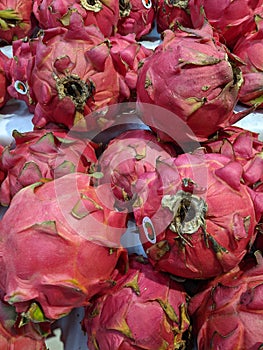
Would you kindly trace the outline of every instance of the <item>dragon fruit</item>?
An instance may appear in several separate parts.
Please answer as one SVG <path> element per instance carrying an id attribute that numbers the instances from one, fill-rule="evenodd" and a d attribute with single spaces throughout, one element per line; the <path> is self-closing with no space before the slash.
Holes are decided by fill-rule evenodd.
<path id="1" fill-rule="evenodd" d="M 0 108 L 4 106 L 7 100 L 7 95 L 8 97 L 7 90 L 7 78 L 5 68 L 5 62 L 9 60 L 9 59 L 1 50 L 0 53 Z"/>
<path id="2" fill-rule="evenodd" d="M 9 97 L 7 91 L 7 83 L 8 85 L 7 78 L 5 68 L 5 62 L 9 60 L 9 59 L 1 50 L 0 52 L 0 108 L 4 106 L 7 101 Z"/>
<path id="3" fill-rule="evenodd" d="M 139 67 L 143 64 L 144 59 L 152 54 L 152 50 L 148 49 L 138 42 L 135 38 L 135 34 L 121 35 L 117 32 L 115 35 L 109 38 L 110 42 L 110 53 L 113 60 L 114 66 L 117 72 L 119 72 L 123 80 L 124 90 L 128 90 L 123 96 L 129 96 L 129 100 L 136 101 L 136 88 L 137 84 L 138 72 Z"/>
<path id="4" fill-rule="evenodd" d="M 172 280 L 166 275 L 156 271 L 141 256 L 131 255 L 129 261 L 130 268 L 126 275 L 116 279 L 116 285 L 106 293 L 93 299 L 90 306 L 87 307 L 85 316 L 83 322 L 83 327 L 86 331 L 88 335 L 88 347 L 90 350 L 101 349 L 106 350 L 129 349 L 149 349 L 153 350 L 162 349 L 187 349 L 190 329 L 190 321 L 187 312 L 188 297 L 181 284 Z"/>
<path id="5" fill-rule="evenodd" d="M 154 25 L 155 13 L 154 9 L 152 5 L 152 0 L 119 0 L 119 18 L 117 26 L 117 32 L 122 35 L 126 35 L 132 33 L 136 35 L 136 40 L 142 39 L 142 37 L 150 33 Z"/>
<path id="6" fill-rule="evenodd" d="M 137 195 L 134 190 L 137 179 L 146 172 L 155 171 L 156 161 L 159 158 L 168 158 L 172 155 L 175 156 L 175 149 L 170 145 L 159 142 L 155 135 L 150 130 L 131 130 L 123 133 L 113 139 L 112 140 L 99 158 L 98 163 L 98 170 L 104 175 L 99 181 L 99 183 L 111 183 L 113 194 L 117 201 L 119 206 L 123 206 L 131 209 L 133 201 L 136 199 Z"/>
<path id="7" fill-rule="evenodd" d="M 139 195 L 134 205 L 134 216 L 140 232 L 141 240 L 151 263 L 158 269 L 184 278 L 207 279 L 232 269 L 239 263 L 248 251 L 255 239 L 256 233 L 255 227 L 259 221 L 263 211 L 262 200 L 262 193 L 257 193 L 241 182 L 242 167 L 240 163 L 233 161 L 220 154 L 189 154 L 185 153 L 173 158 L 158 162 L 155 176 L 151 173 L 145 174 L 138 181 L 139 187 L 137 191 Z"/>
<path id="8" fill-rule="evenodd" d="M 182 26 L 190 28 L 193 26 L 192 23 L 188 5 L 190 1 L 186 0 L 184 1 L 178 0 L 155 0 L 156 13 L 156 17 L 157 29 L 160 34 L 165 30 L 169 29 L 173 30 L 177 26 L 179 22 Z"/>
<path id="9" fill-rule="evenodd" d="M 40 28 L 46 29 L 61 26 L 68 27 L 72 13 L 77 13 L 79 20 L 84 22 L 85 26 L 92 25 L 96 25 L 106 37 L 113 35 L 116 30 L 119 17 L 119 2 L 115 0 L 97 0 L 93 1 L 87 0 L 35 0 L 33 7 L 33 12 L 37 20 Z"/>
<path id="10" fill-rule="evenodd" d="M 34 322 L 50 321 L 58 319 L 69 313 L 73 308 L 87 305 L 91 297 L 111 286 L 118 271 L 127 269 L 127 251 L 120 244 L 120 238 L 126 230 L 127 222 L 127 212 L 115 210 L 109 185 L 102 185 L 96 188 L 89 185 L 89 175 L 79 173 L 73 173 L 43 184 L 39 183 L 24 188 L 15 195 L 3 218 L 0 222 L 1 242 L 0 267 L 0 285 L 5 294 L 4 300 L 15 307 L 18 313 L 23 313 L 28 320 Z"/>
<path id="11" fill-rule="evenodd" d="M 28 37 L 23 39 L 17 40 L 12 42 L 12 57 L 5 64 L 5 69 L 8 82 L 7 85 L 7 91 L 11 97 L 19 100 L 23 100 L 27 105 L 31 113 L 34 113 L 35 106 L 37 99 L 34 95 L 31 87 L 29 86 L 28 81 L 33 69 L 36 52 L 37 41 L 40 39 L 36 38 L 29 39 Z"/>
<path id="12" fill-rule="evenodd" d="M 262 91 L 263 79 L 263 60 L 261 52 L 263 51 L 263 46 L 262 42 L 263 36 L 263 18 L 257 22 L 257 30 L 249 33 L 244 37 L 240 38 L 236 44 L 233 49 L 234 54 L 241 58 L 245 65 L 241 66 L 241 70 L 244 78 L 244 82 L 240 90 L 239 95 L 239 101 L 245 105 L 254 106 L 257 108 L 263 108 L 263 95 Z M 262 12 L 263 15 L 263 9 Z"/>
<path id="13" fill-rule="evenodd" d="M 195 14 L 199 13 L 201 18 L 204 15 L 209 22 L 220 35 L 220 39 L 229 49 L 233 49 L 236 42 L 248 33 L 256 28 L 257 20 L 257 16 L 263 14 L 263 0 L 234 0 L 236 1 L 228 0 L 224 0 L 215 2 L 214 0 L 194 0 Z M 191 15 L 193 25 L 198 27 L 200 23 L 200 17 Z"/>
<path id="14" fill-rule="evenodd" d="M 28 324 L 24 324 L 23 315 L 16 314 L 15 308 L 7 303 L 3 299 L 3 293 L 4 292 L 0 291 L 0 348 L 3 350 L 47 350 L 45 344 L 44 339 L 50 332 L 46 324 L 46 330 L 40 328 L 38 324 L 33 324 L 29 322 Z"/>
<path id="15" fill-rule="evenodd" d="M 6 176 L 6 172 L 2 166 L 1 161 L 0 164 L 0 187 L 2 183 Z M 4 145 L 3 147 L 0 143 L 0 157 L 2 157 L 2 154 L 4 150 Z"/>
<path id="16" fill-rule="evenodd" d="M 89 173 L 92 167 L 97 161 L 95 150 L 98 147 L 87 139 L 80 139 L 72 137 L 64 130 L 55 128 L 50 130 L 46 129 L 35 130 L 31 132 L 20 133 L 16 130 L 12 133 L 15 141 L 15 149 L 10 146 L 5 147 L 0 159 L 1 167 L 6 174 L 5 178 L 0 188 L 0 201 L 2 205 L 9 205 L 12 198 L 18 191 L 27 186 L 40 181 L 49 181 L 67 174 L 75 172 Z"/>
<path id="17" fill-rule="evenodd" d="M 44 127 L 49 122 L 53 122 L 64 125 L 69 128 L 78 125 L 80 129 L 85 126 L 85 131 L 89 130 L 91 126 L 87 125 L 84 116 L 109 105 L 117 103 L 120 93 L 119 76 L 114 67 L 109 48 L 108 42 L 95 26 L 84 27 L 73 12 L 71 19 L 71 24 L 69 29 L 61 27 L 50 29 L 45 31 L 43 36 L 41 36 L 36 48 L 35 64 L 27 84 L 32 87 L 33 94 L 38 97 L 34 115 L 32 121 L 36 128 Z"/>
<path id="18" fill-rule="evenodd" d="M 259 136 L 258 134 L 242 128 L 234 126 L 230 126 L 221 130 L 209 140 L 201 145 L 210 153 L 220 153 L 241 164 L 243 168 L 242 178 L 245 184 L 253 188 L 259 181 L 263 181 L 263 142 L 259 140 Z"/>
<path id="19" fill-rule="evenodd" d="M 164 139 L 176 139 L 178 132 L 176 124 L 179 117 L 192 131 L 196 139 L 203 141 L 222 127 L 230 125 L 245 115 L 233 112 L 238 100 L 238 92 L 243 81 L 239 68 L 233 68 L 230 58 L 225 47 L 219 43 L 213 35 L 212 27 L 207 23 L 199 30 L 183 28 L 174 32 L 170 30 L 165 30 L 163 43 L 158 46 L 153 55 L 146 59 L 138 74 L 137 94 L 138 106 L 141 111 L 141 118 L 148 125 L 157 131 L 158 136 Z M 173 117 L 169 118 L 157 108 L 152 113 L 148 113 L 144 105 L 150 104 L 158 106 L 173 113 Z M 166 138 L 160 132 L 158 125 L 163 123 L 165 117 Z M 173 138 L 169 133 L 173 132 Z"/>
<path id="20" fill-rule="evenodd" d="M 33 2 L 30 0 L 2 0 L 0 4 L 0 41 L 9 44 L 14 40 L 26 37 L 30 33 L 31 29 L 31 15 L 33 7 Z"/>
<path id="21" fill-rule="evenodd" d="M 189 311 L 193 319 L 194 330 L 197 335 L 198 350 L 217 349 L 231 350 L 234 349 L 260 349 L 262 346 L 263 332 L 262 334 L 263 310 L 262 300 L 263 286 L 262 280 L 263 266 L 262 257 L 258 256 L 258 264 L 251 267 L 250 260 L 242 269 L 237 268 L 212 280 L 204 290 L 193 297 L 190 302 Z"/>

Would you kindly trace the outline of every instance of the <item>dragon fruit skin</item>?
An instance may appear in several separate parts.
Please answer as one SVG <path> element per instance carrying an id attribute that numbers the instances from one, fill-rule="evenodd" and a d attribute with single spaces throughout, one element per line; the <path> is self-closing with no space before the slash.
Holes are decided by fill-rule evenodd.
<path id="1" fill-rule="evenodd" d="M 1 184 L 3 181 L 6 175 L 6 173 L 1 164 L 0 162 L 0 187 L 1 185 Z M 3 147 L 0 143 L 0 157 L 1 157 L 4 150 L 4 145 Z"/>
<path id="2" fill-rule="evenodd" d="M 236 1 L 228 0 L 217 1 L 209 0 L 191 0 L 194 4 L 195 9 L 191 8 L 192 13 L 191 16 L 194 28 L 200 26 L 200 17 L 206 16 L 205 17 L 220 36 L 220 40 L 230 49 L 232 50 L 237 41 L 251 31 L 255 30 L 257 26 L 257 16 L 263 14 L 262 8 L 263 2 L 262 0 L 256 0 L 252 1 L 248 0 L 234 0 Z"/>
<path id="3" fill-rule="evenodd" d="M 33 7 L 33 12 L 37 20 L 39 27 L 45 29 L 54 28 L 60 26 L 68 27 L 70 18 L 73 12 L 78 14 L 79 20 L 83 20 L 85 26 L 96 25 L 106 37 L 112 35 L 116 30 L 119 17 L 119 2 L 115 0 L 110 0 L 94 1 L 93 4 L 88 0 L 35 0 Z"/>
<path id="4" fill-rule="evenodd" d="M 123 95 L 129 96 L 128 100 L 136 101 L 136 90 L 138 74 L 138 70 L 143 61 L 153 53 L 154 50 L 148 49 L 138 42 L 135 37 L 135 34 L 119 35 L 121 34 L 117 33 L 109 38 L 110 42 L 110 53 L 113 60 L 114 66 L 117 72 L 119 73 L 123 80 L 123 84 L 125 87 L 125 92 L 128 88 L 128 92 Z"/>
<path id="5" fill-rule="evenodd" d="M 0 4 L 0 40 L 10 45 L 14 39 L 15 40 L 23 38 L 30 34 L 31 29 L 31 14 L 33 7 L 33 2 L 30 0 L 3 0 Z"/>
<path id="6" fill-rule="evenodd" d="M 188 10 L 189 10 L 188 5 L 189 1 L 165 0 L 157 0 L 155 5 L 156 9 L 156 17 L 157 29 L 159 33 L 161 33 L 166 30 L 169 29 L 173 30 L 177 25 L 178 21 L 184 27 L 192 28 L 193 27 L 190 14 Z"/>
<path id="7" fill-rule="evenodd" d="M 32 122 L 38 128 L 44 127 L 48 122 L 52 122 L 63 125 L 69 128 L 76 125 L 81 125 L 81 122 L 85 123 L 84 116 L 88 115 L 95 110 L 117 103 L 120 94 L 119 77 L 114 67 L 110 54 L 110 50 L 107 42 L 104 37 L 95 26 L 84 27 L 73 12 L 71 19 L 72 21 L 69 29 L 60 27 L 46 30 L 40 39 L 36 49 L 35 64 L 32 73 L 28 82 L 38 100 L 36 105 L 35 112 Z M 78 52 L 82 52 L 81 56 Z"/>
<path id="8" fill-rule="evenodd" d="M 7 303 L 3 301 L 3 293 L 4 292 L 0 291 L 1 298 L 0 299 L 0 348 L 3 350 L 47 350 L 44 340 L 47 335 L 50 334 L 50 330 L 47 328 L 51 326 L 46 324 L 46 333 L 42 333 L 43 330 L 39 328 L 37 324 L 28 323 L 24 325 L 23 322 L 23 316 L 16 313 L 15 308 Z"/>
<path id="9" fill-rule="evenodd" d="M 23 38 L 25 39 L 16 40 L 12 42 L 12 57 L 6 62 L 5 67 L 8 82 L 7 85 L 7 91 L 11 97 L 19 100 L 23 100 L 27 105 L 30 112 L 33 113 L 35 108 L 35 105 L 37 100 L 33 93 L 32 88 L 29 86 L 28 81 L 33 69 L 36 51 L 36 47 L 39 40 L 38 38 L 31 38 L 33 39 Z"/>
<path id="10" fill-rule="evenodd" d="M 168 158 L 173 155 L 175 157 L 175 150 L 171 145 L 160 142 L 152 132 L 148 130 L 131 130 L 123 133 L 111 140 L 107 147 L 98 159 L 98 170 L 103 173 L 103 177 L 98 183 L 111 183 L 113 194 L 117 201 L 119 206 L 123 206 L 131 209 L 131 206 L 137 195 L 133 190 L 137 179 L 143 174 L 147 172 L 155 171 L 156 164 L 156 160 L 160 158 Z"/>
<path id="11" fill-rule="evenodd" d="M 257 265 L 251 266 L 251 262 L 247 262 L 245 266 L 241 269 L 237 268 L 212 280 L 203 291 L 198 293 L 191 299 L 189 307 L 189 312 L 192 317 L 194 331 L 197 335 L 197 339 L 198 349 L 202 350 L 213 349 L 223 349 L 227 350 L 234 349 L 261 349 L 263 336 L 262 329 L 263 316 L 262 293 L 262 271 L 263 273 L 262 257 Z"/>
<path id="12" fill-rule="evenodd" d="M 259 138 L 258 134 L 242 128 L 234 126 L 230 126 L 219 131 L 211 139 L 201 145 L 206 149 L 208 153 L 220 153 L 230 158 L 231 160 L 239 162 L 243 168 L 242 178 L 245 184 L 253 188 L 261 181 L 263 180 L 263 142 Z"/>
<path id="13" fill-rule="evenodd" d="M 152 5 L 152 0 L 120 0 L 119 3 L 120 11 L 120 15 L 117 26 L 117 32 L 122 35 L 126 35 L 132 33 L 136 34 L 136 40 L 140 40 L 144 36 L 148 34 L 152 30 L 154 23 L 155 15 L 155 11 Z"/>
<path id="14" fill-rule="evenodd" d="M 73 308 L 87 305 L 92 296 L 110 287 L 118 268 L 125 269 L 127 264 L 127 252 L 120 244 L 120 238 L 126 230 L 127 213 L 115 211 L 111 196 L 109 186 L 105 185 L 95 188 L 89 185 L 89 176 L 81 173 L 73 173 L 43 184 L 38 183 L 24 188 L 15 195 L 0 224 L 1 230 L 0 284 L 5 294 L 4 300 L 15 307 L 17 312 L 26 314 L 31 322 L 40 322 L 37 315 L 31 312 L 33 306 L 38 305 L 38 310 L 42 310 L 41 320 L 55 320 L 69 313 Z M 24 215 L 28 211 L 31 215 Z"/>
<path id="15" fill-rule="evenodd" d="M 156 269 L 170 273 L 184 278 L 207 279 L 232 269 L 241 261 L 255 240 L 256 228 L 262 214 L 262 194 L 256 193 L 241 182 L 242 165 L 220 154 L 213 154 L 193 155 L 185 153 L 176 158 L 160 162 L 157 168 L 159 182 L 151 180 L 153 174 L 144 175 L 145 190 L 141 188 L 137 191 L 140 195 L 134 206 L 134 216 L 140 232 L 142 243 L 149 259 Z M 145 225 L 146 220 L 155 234 L 149 239 L 148 229 Z"/>
<path id="16" fill-rule="evenodd" d="M 239 119 L 240 115 L 234 113 L 234 108 L 238 100 L 238 93 L 243 80 L 241 75 L 237 74 L 230 63 L 226 48 L 217 41 L 209 24 L 205 24 L 201 30 L 183 28 L 174 32 L 167 29 L 164 33 L 164 40 L 150 57 L 146 59 L 138 74 L 137 95 L 138 106 L 142 110 L 141 117 L 146 124 L 153 128 L 160 123 L 159 119 L 163 118 L 163 114 L 158 111 L 153 115 L 144 110 L 144 104 L 150 104 L 161 107 L 174 113 L 173 120 L 167 120 L 166 124 L 168 125 L 166 135 L 171 129 L 170 124 L 174 123 L 176 128 L 176 119 L 180 118 L 192 131 L 198 141 L 203 141 L 219 129 L 232 124 Z M 170 139 L 164 137 L 157 129 L 157 135 L 165 140 Z"/>
<path id="17" fill-rule="evenodd" d="M 257 29 L 249 33 L 245 36 L 239 39 L 233 49 L 233 53 L 239 57 L 246 64 L 240 67 L 244 78 L 244 82 L 240 90 L 239 95 L 239 101 L 245 105 L 254 106 L 257 108 L 263 108 L 263 96 L 262 92 L 263 78 L 263 59 L 261 53 L 263 50 L 262 40 L 263 38 L 263 18 L 257 21 Z M 262 14 L 263 16 L 263 9 Z"/>
<path id="18" fill-rule="evenodd" d="M 7 90 L 7 83 L 8 85 L 7 78 L 5 68 L 5 62 L 9 60 L 9 59 L 4 53 L 0 51 L 0 108 L 2 108 L 6 103 L 9 98 L 9 96 Z"/>
<path id="19" fill-rule="evenodd" d="M 149 349 L 154 350 L 161 349 L 186 349 L 190 328 L 190 322 L 187 313 L 188 296 L 184 290 L 181 284 L 172 280 L 166 275 L 154 270 L 141 256 L 131 255 L 129 261 L 130 266 L 128 272 L 122 277 L 116 279 L 116 285 L 106 293 L 92 300 L 91 305 L 87 307 L 85 316 L 83 322 L 83 327 L 88 334 L 88 347 L 90 350 L 101 349 L 107 350 L 128 349 Z"/>
<path id="20" fill-rule="evenodd" d="M 14 131 L 13 135 L 16 145 L 13 149 L 10 146 L 6 146 L 0 158 L 1 167 L 6 174 L 5 178 L 0 188 L 0 201 L 2 205 L 9 205 L 12 198 L 18 191 L 27 186 L 40 181 L 48 181 L 60 177 L 69 173 L 77 172 L 88 173 L 92 167 L 97 161 L 95 150 L 98 146 L 87 139 L 80 139 L 72 137 L 64 129 L 40 129 L 29 132 L 21 133 Z"/>

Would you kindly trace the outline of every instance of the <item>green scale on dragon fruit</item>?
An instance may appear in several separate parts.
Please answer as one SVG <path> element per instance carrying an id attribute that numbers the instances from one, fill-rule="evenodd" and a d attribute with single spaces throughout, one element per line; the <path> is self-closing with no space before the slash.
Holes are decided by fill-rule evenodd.
<path id="1" fill-rule="evenodd" d="M 33 8 L 33 1 L 23 0 L 5 0 L 0 2 L 0 43 L 3 44 L 3 43 L 7 45 L 18 39 L 23 38 L 31 34 L 34 25 L 31 20 L 31 16 Z"/>

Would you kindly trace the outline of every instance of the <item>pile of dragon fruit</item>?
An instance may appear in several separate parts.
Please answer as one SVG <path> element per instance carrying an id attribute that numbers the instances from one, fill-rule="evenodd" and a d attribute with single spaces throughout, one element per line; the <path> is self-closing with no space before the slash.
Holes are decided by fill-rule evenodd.
<path id="1" fill-rule="evenodd" d="M 263 143 L 258 134 L 235 125 L 240 120 L 263 107 L 263 0 L 117 0 L 1 0 L 0 5 L 0 47 L 12 46 L 11 57 L 0 51 L 0 112 L 11 100 L 22 100 L 32 115 L 33 130 L 25 132 L 13 130 L 13 141 L 9 146 L 0 145 L 0 204 L 7 208 L 0 222 L 0 350 L 44 350 L 57 322 L 77 308 L 84 308 L 85 312 L 81 325 L 82 332 L 87 335 L 87 350 L 154 350 L 263 349 Z M 144 44 L 154 29 L 161 38 L 153 49 Z M 140 241 L 141 253 L 137 253 L 132 241 Z M 129 239 L 124 239 L 130 224 Z"/>

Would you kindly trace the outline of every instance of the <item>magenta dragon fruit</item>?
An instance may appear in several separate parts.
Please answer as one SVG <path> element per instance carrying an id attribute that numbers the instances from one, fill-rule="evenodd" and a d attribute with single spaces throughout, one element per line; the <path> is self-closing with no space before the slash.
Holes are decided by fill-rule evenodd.
<path id="1" fill-rule="evenodd" d="M 7 81 L 7 77 L 5 68 L 5 64 L 9 59 L 5 54 L 0 51 L 0 108 L 3 107 L 9 98 L 9 96 L 7 90 L 7 86 L 8 82 Z"/>
<path id="2" fill-rule="evenodd" d="M 20 314 L 20 315 L 16 312 L 14 307 L 3 301 L 4 296 L 2 291 L 0 291 L 1 298 L 0 299 L 0 348 L 3 350 L 47 350 L 44 339 L 50 332 L 50 325 L 45 324 L 45 328 L 41 329 L 38 324 L 34 324 L 30 322 L 24 325 L 24 315 Z"/>
<path id="3" fill-rule="evenodd" d="M 3 167 L 1 163 L 0 161 L 0 187 L 2 183 L 6 176 L 6 172 Z M 4 150 L 4 145 L 3 147 L 0 143 L 0 157 L 2 157 L 2 154 Z"/>
<path id="4" fill-rule="evenodd" d="M 256 29 L 257 21 L 257 16 L 263 14 L 263 0 L 234 0 L 236 1 L 228 0 L 224 0 L 215 2 L 214 0 L 194 0 L 195 14 L 199 13 L 202 18 L 204 14 L 209 22 L 218 33 L 220 35 L 220 39 L 228 48 L 232 49 L 236 42 L 252 30 Z M 194 27 L 199 25 L 201 19 L 196 16 L 191 15 Z"/>
<path id="5" fill-rule="evenodd" d="M 25 38 L 18 40 L 12 42 L 12 57 L 5 64 L 5 69 L 7 77 L 7 91 L 11 97 L 17 99 L 22 100 L 26 103 L 28 107 L 30 112 L 33 114 L 37 100 L 33 93 L 31 86 L 29 86 L 28 81 L 33 69 L 36 51 L 36 47 L 39 40 L 38 38 L 31 39 Z"/>
<path id="6" fill-rule="evenodd" d="M 142 37 L 150 33 L 153 27 L 154 23 L 155 15 L 155 11 L 151 0 L 119 0 L 119 20 L 117 26 L 117 32 L 122 35 L 126 35 L 132 33 L 136 35 L 136 40 L 142 39 Z"/>
<path id="7" fill-rule="evenodd" d="M 204 140 L 222 127 L 230 125 L 242 117 L 242 114 L 234 113 L 234 109 L 238 100 L 238 92 L 243 81 L 239 68 L 233 68 L 230 58 L 225 47 L 217 41 L 209 24 L 205 24 L 201 30 L 182 28 L 174 32 L 169 30 L 165 31 L 163 43 L 158 46 L 153 55 L 146 59 L 138 74 L 137 95 L 138 105 L 141 110 L 141 117 L 146 124 L 157 130 L 159 136 L 166 139 L 158 130 L 158 125 L 163 123 L 164 113 L 160 113 L 157 107 L 155 113 L 148 113 L 143 105 L 148 104 L 158 106 L 173 113 L 173 117 L 166 117 L 166 134 L 174 130 L 174 138 L 178 133 L 176 129 L 176 123 L 178 118 L 188 126 L 199 141 Z M 170 140 L 172 135 L 166 135 Z M 170 127 L 174 124 L 174 128 Z"/>
<path id="8" fill-rule="evenodd" d="M 263 285 L 262 280 L 263 266 L 262 257 L 258 256 L 258 264 L 251 267 L 251 262 L 247 263 L 242 269 L 237 268 L 212 280 L 203 291 L 195 295 L 190 302 L 189 311 L 192 317 L 193 321 L 194 330 L 197 335 L 198 350 L 217 349 L 231 350 L 234 349 L 261 349 L 263 336 L 261 325 L 263 321 L 263 306 L 262 301 Z"/>
<path id="9" fill-rule="evenodd" d="M 92 127 L 86 124 L 84 117 L 94 111 L 118 102 L 120 93 L 119 76 L 114 67 L 109 48 L 108 42 L 95 26 L 84 27 L 73 12 L 71 18 L 71 25 L 69 29 L 61 27 L 56 28 L 45 31 L 43 36 L 41 36 L 36 48 L 35 64 L 28 82 L 32 89 L 34 96 L 37 96 L 37 102 L 33 119 L 33 124 L 39 128 L 43 127 L 49 122 L 54 122 L 58 124 L 62 124 L 69 128 L 78 125 L 81 129 L 83 123 L 88 131 Z"/>
<path id="10" fill-rule="evenodd" d="M 245 183 L 253 188 L 258 182 L 263 180 L 263 142 L 259 138 L 258 134 L 242 128 L 234 126 L 230 126 L 219 131 L 210 139 L 206 142 L 202 143 L 202 146 L 210 153 L 220 153 L 241 164 L 243 168 L 242 178 Z"/>
<path id="11" fill-rule="evenodd" d="M 139 194 L 137 200 L 134 204 L 134 216 L 141 235 L 141 240 L 151 263 L 158 269 L 185 278 L 206 279 L 228 271 L 236 266 L 247 253 L 255 239 L 256 233 L 255 229 L 263 212 L 262 201 L 262 193 L 257 193 L 241 182 L 242 168 L 240 163 L 233 161 L 220 154 L 189 154 L 185 153 L 174 159 L 168 159 L 158 163 L 155 177 L 152 173 L 146 174 L 137 182 L 141 184 L 137 192 Z"/>
<path id="12" fill-rule="evenodd" d="M 6 146 L 0 158 L 1 167 L 6 174 L 4 179 L 0 188 L 0 203 L 3 205 L 8 205 L 15 194 L 23 188 L 36 182 L 46 181 L 63 176 L 69 173 L 77 172 L 88 173 L 92 171 L 92 167 L 97 161 L 95 150 L 97 148 L 96 144 L 91 142 L 87 139 L 80 139 L 72 137 L 65 130 L 53 129 L 41 129 L 30 132 L 20 133 L 14 130 L 13 135 L 16 147 Z"/>
<path id="13" fill-rule="evenodd" d="M 127 213 L 118 211 L 114 207 L 114 203 L 109 185 L 102 185 L 96 188 L 89 185 L 90 176 L 80 173 L 73 173 L 43 184 L 39 183 L 24 188 L 15 195 L 0 224 L 1 240 L 1 251 L 0 258 L 1 276 L 0 285 L 5 294 L 4 300 L 15 307 L 18 313 L 24 313 L 30 322 L 38 322 L 41 315 L 41 322 L 55 320 L 68 314 L 73 308 L 87 305 L 91 297 L 110 287 L 114 281 L 114 277 L 119 270 L 125 270 L 127 266 L 127 252 L 120 244 L 121 237 L 126 230 L 127 222 Z M 33 307 L 38 309 L 36 313 L 31 312 Z"/>
<path id="14" fill-rule="evenodd" d="M 30 33 L 31 29 L 31 15 L 33 7 L 33 1 L 29 0 L 2 0 L 0 4 L 0 41 L 11 44 L 10 43 L 14 40 L 26 37 Z"/>
<path id="15" fill-rule="evenodd" d="M 103 175 L 102 179 L 99 180 L 99 183 L 110 183 L 112 187 L 114 197 L 116 198 L 120 206 L 125 206 L 130 208 L 137 195 L 134 190 L 137 179 L 146 172 L 155 171 L 157 158 L 164 159 L 168 158 L 172 155 L 175 156 L 175 150 L 171 145 L 160 142 L 154 134 L 148 130 L 131 130 L 123 133 L 111 140 L 107 147 L 99 158 L 98 163 L 98 169 Z"/>
<path id="16" fill-rule="evenodd" d="M 156 17 L 157 29 L 160 34 L 165 30 L 170 29 L 172 30 L 177 27 L 178 23 L 183 26 L 190 28 L 193 26 L 192 24 L 189 7 L 189 1 L 187 0 L 183 1 L 179 0 L 155 0 L 156 13 Z"/>
<path id="17" fill-rule="evenodd" d="M 96 25 L 101 31 L 107 37 L 113 34 L 116 30 L 119 17 L 119 2 L 115 0 L 97 0 L 93 1 L 89 0 L 35 0 L 33 7 L 33 12 L 37 20 L 40 27 L 46 29 L 61 26 L 68 27 L 72 13 L 77 13 L 79 17 L 79 21 L 83 21 L 85 26 L 92 25 Z"/>
<path id="18" fill-rule="evenodd" d="M 263 18 L 257 22 L 257 29 L 252 32 L 248 33 L 245 37 L 241 37 L 235 46 L 234 45 L 233 51 L 237 56 L 241 58 L 245 65 L 241 66 L 241 70 L 243 75 L 244 81 L 239 93 L 239 101 L 245 105 L 254 106 L 257 108 L 263 108 L 263 95 L 262 91 L 263 79 L 263 59 L 261 53 L 263 50 Z M 263 14 L 263 8 L 262 10 L 262 16 Z"/>
<path id="19" fill-rule="evenodd" d="M 162 349 L 172 350 L 173 349 L 187 349 L 189 344 L 190 322 L 187 312 L 188 297 L 181 284 L 172 280 L 166 275 L 154 270 L 148 262 L 140 256 L 132 255 L 129 260 L 130 262 L 130 267 L 126 275 L 116 279 L 116 285 L 106 293 L 94 298 L 86 310 L 86 314 L 83 321 L 83 327 L 88 335 L 88 348 L 91 350 L 101 349 L 106 350 L 131 349 L 149 349 L 153 350 Z"/>
<path id="20" fill-rule="evenodd" d="M 121 77 L 123 77 L 122 81 L 124 86 L 123 90 L 129 90 L 123 96 L 129 96 L 128 100 L 136 101 L 136 90 L 138 75 L 138 68 L 142 65 L 144 60 L 152 54 L 152 50 L 148 49 L 138 42 L 135 38 L 135 34 L 121 35 L 117 33 L 109 38 L 110 42 L 110 52 L 116 71 L 120 73 Z"/>

